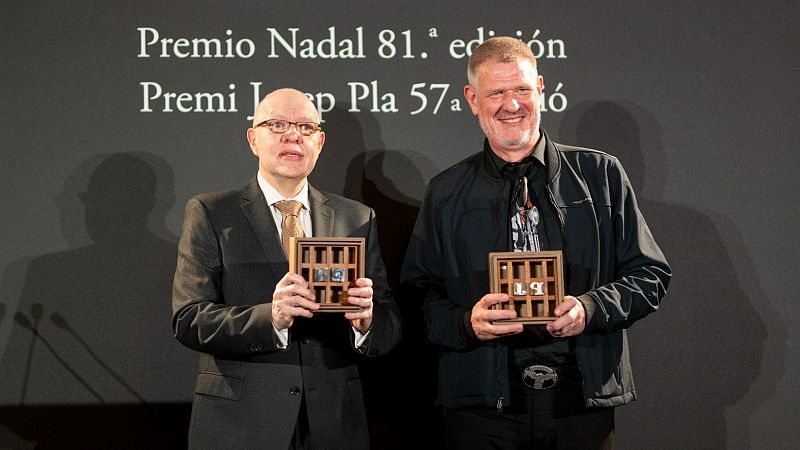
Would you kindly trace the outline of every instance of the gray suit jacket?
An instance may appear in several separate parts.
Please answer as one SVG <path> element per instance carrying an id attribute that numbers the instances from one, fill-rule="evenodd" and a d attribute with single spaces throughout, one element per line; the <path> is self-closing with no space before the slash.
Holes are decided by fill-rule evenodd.
<path id="1" fill-rule="evenodd" d="M 385 268 L 380 254 L 374 211 L 362 204 L 333 194 L 323 194 L 310 186 L 309 195 L 314 237 L 365 237 L 366 276 L 374 281 L 374 320 L 364 356 L 353 349 L 351 326 L 340 314 L 318 314 L 312 319 L 298 319 L 290 330 L 290 342 L 287 350 L 276 349 L 271 322 L 271 299 L 276 284 L 288 270 L 288 263 L 281 246 L 278 232 L 263 193 L 254 177 L 242 190 L 197 195 L 187 203 L 173 288 L 173 311 L 172 326 L 175 337 L 186 346 L 201 353 L 189 434 L 189 448 L 206 449 L 288 449 L 295 425 L 302 393 L 305 397 L 313 445 L 326 449 L 367 449 L 369 445 L 366 415 L 357 363 L 361 357 L 386 354 L 400 339 L 400 314 L 387 286 Z"/>

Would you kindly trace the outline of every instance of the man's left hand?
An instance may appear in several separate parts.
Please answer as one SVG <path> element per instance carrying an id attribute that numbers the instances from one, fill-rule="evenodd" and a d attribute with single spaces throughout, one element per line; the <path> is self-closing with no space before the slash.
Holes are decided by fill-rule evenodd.
<path id="1" fill-rule="evenodd" d="M 547 331 L 554 337 L 568 337 L 580 335 L 585 330 L 585 310 L 581 302 L 572 296 L 564 296 L 562 303 L 554 309 L 554 313 L 558 318 L 546 326 Z"/>
<path id="2" fill-rule="evenodd" d="M 350 320 L 353 327 L 363 334 L 370 330 L 372 324 L 373 312 L 373 283 L 371 279 L 367 278 L 360 278 L 355 281 L 355 287 L 349 288 L 347 292 L 349 297 L 348 302 L 349 304 L 361 307 L 362 311 L 345 313 L 345 319 Z"/>

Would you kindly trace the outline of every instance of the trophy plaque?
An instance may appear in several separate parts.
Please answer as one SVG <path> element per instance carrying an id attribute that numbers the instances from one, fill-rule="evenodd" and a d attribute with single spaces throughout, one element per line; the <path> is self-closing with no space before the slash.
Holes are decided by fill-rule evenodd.
<path id="1" fill-rule="evenodd" d="M 290 237 L 289 270 L 302 276 L 309 282 L 309 287 L 315 294 L 316 300 L 320 305 L 318 312 L 341 312 L 360 311 L 361 307 L 348 304 L 348 298 L 347 289 L 355 286 L 355 280 L 365 275 L 365 238 L 358 238 Z"/>
<path id="2" fill-rule="evenodd" d="M 514 309 L 518 315 L 515 319 L 495 321 L 499 323 L 546 324 L 556 319 L 553 311 L 563 300 L 564 292 L 562 251 L 541 251 L 537 252 L 493 252 L 489 254 L 490 293 L 507 293 L 509 297 L 508 303 L 493 305 L 493 309 Z"/>

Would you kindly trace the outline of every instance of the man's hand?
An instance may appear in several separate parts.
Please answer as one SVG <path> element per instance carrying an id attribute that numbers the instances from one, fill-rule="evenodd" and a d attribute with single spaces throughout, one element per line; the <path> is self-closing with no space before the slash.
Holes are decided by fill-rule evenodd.
<path id="1" fill-rule="evenodd" d="M 295 318 L 300 317 L 312 318 L 313 312 L 319 309 L 319 304 L 315 302 L 315 297 L 313 292 L 309 290 L 307 281 L 299 275 L 289 272 L 277 283 L 272 300 L 272 322 L 276 330 L 283 330 L 291 327 Z"/>
<path id="2" fill-rule="evenodd" d="M 355 287 L 349 288 L 347 292 L 348 294 L 348 303 L 363 308 L 363 311 L 353 312 L 348 312 L 344 314 L 345 319 L 350 320 L 353 327 L 363 334 L 370 330 L 372 325 L 373 311 L 373 283 L 371 279 L 367 278 L 360 278 L 355 281 Z"/>
<path id="3" fill-rule="evenodd" d="M 487 341 L 508 335 L 520 333 L 523 329 L 522 323 L 499 324 L 495 325 L 492 321 L 512 319 L 516 317 L 516 311 L 499 309 L 497 310 L 489 309 L 494 305 L 508 301 L 508 294 L 486 294 L 473 306 L 471 317 L 471 325 L 477 337 L 482 341 Z"/>
<path id="4" fill-rule="evenodd" d="M 585 310 L 581 302 L 574 297 L 570 296 L 564 296 L 562 303 L 554 309 L 554 313 L 558 318 L 546 326 L 547 331 L 554 337 L 565 337 L 576 336 L 582 333 L 585 328 Z"/>

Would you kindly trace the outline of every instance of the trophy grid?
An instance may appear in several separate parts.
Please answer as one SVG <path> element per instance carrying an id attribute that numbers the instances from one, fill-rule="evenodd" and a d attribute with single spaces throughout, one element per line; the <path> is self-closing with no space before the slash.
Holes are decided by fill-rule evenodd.
<path id="1" fill-rule="evenodd" d="M 517 318 L 495 321 L 500 323 L 546 324 L 556 319 L 553 311 L 563 300 L 563 284 L 562 253 L 558 251 L 542 251 L 538 252 L 495 252 L 489 254 L 490 280 L 490 292 L 495 293 L 508 293 L 509 303 L 495 305 L 493 309 L 514 309 L 517 313 Z"/>
<path id="2" fill-rule="evenodd" d="M 292 237 L 290 244 L 290 271 L 299 274 L 309 282 L 309 287 L 315 294 L 316 300 L 320 305 L 319 312 L 337 312 L 360 311 L 361 307 L 348 304 L 347 288 L 355 286 L 355 280 L 364 275 L 364 250 L 365 242 L 364 238 L 300 238 Z"/>

